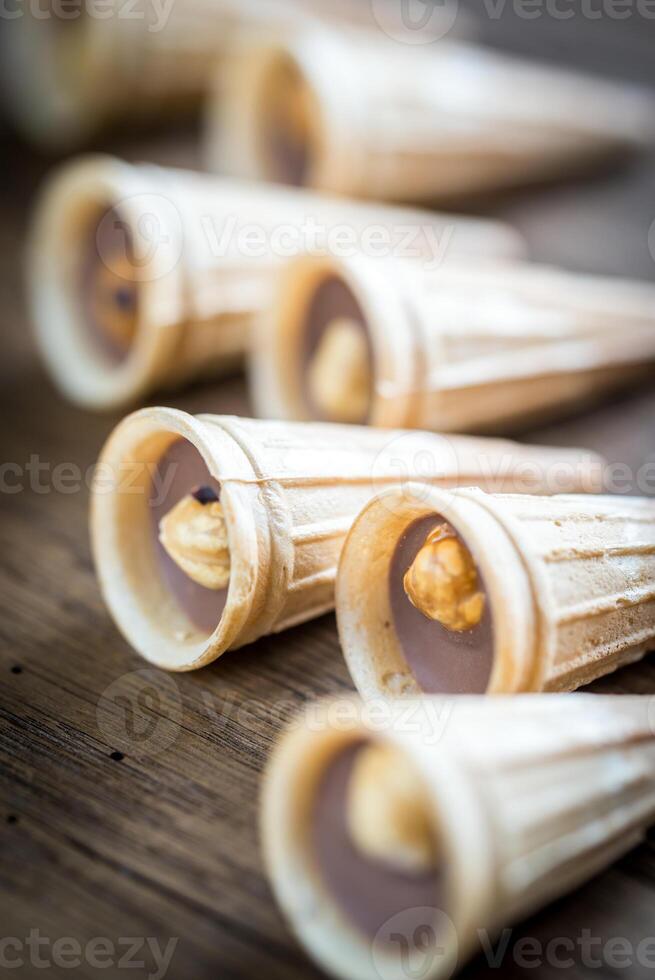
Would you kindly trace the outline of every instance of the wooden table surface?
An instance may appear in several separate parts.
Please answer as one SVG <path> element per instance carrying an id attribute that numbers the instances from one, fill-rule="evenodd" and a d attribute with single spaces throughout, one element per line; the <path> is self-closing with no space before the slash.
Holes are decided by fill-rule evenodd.
<path id="1" fill-rule="evenodd" d="M 101 936 L 115 944 L 114 965 L 102 970 L 87 959 L 73 973 L 80 977 L 121 975 L 128 937 L 177 942 L 167 975 L 172 980 L 260 977 L 303 980 L 319 975 L 290 935 L 277 910 L 263 874 L 256 831 L 258 789 L 262 767 L 281 726 L 306 699 L 351 688 L 330 616 L 228 655 L 200 673 L 172 677 L 147 669 L 118 634 L 103 606 L 94 577 L 87 535 L 87 474 L 117 417 L 84 415 L 58 398 L 34 354 L 21 283 L 21 255 L 27 214 L 36 186 L 51 164 L 3 132 L 10 173 L 0 193 L 0 308 L 3 321 L 0 398 L 3 474 L 0 537 L 0 935 L 25 943 L 33 929 L 51 942 L 35 954 L 52 961 L 52 942 L 69 937 L 82 944 Z M 648 248 L 648 232 L 655 215 L 655 158 L 647 156 L 596 176 L 482 203 L 485 211 L 515 220 L 528 236 L 536 257 L 584 270 L 655 279 L 655 261 Z M 561 977 L 563 970 L 551 962 L 531 970 L 511 955 L 513 945 L 520 937 L 625 939 L 634 945 L 655 934 L 655 852 L 652 840 L 594 881 L 512 932 L 502 964 L 502 977 Z M 628 19 L 522 20 L 508 6 L 502 17 L 483 20 L 482 31 L 493 44 L 635 81 L 651 81 L 655 65 L 655 23 L 634 15 Z M 645 462 L 655 462 L 655 393 L 652 385 L 556 425 L 521 435 L 529 441 L 591 446 L 636 473 Z M 197 158 L 197 133 L 191 130 L 163 136 L 108 139 L 103 148 L 126 156 L 193 165 Z M 243 381 L 239 378 L 165 399 L 189 411 L 249 413 Z M 598 691 L 655 692 L 655 662 L 652 658 L 594 686 Z M 579 951 L 566 976 L 638 978 L 652 971 L 637 963 L 621 969 L 610 961 L 594 968 Z M 14 945 L 4 951 L 7 959 L 21 955 L 24 964 L 10 976 L 42 976 L 34 955 Z M 146 962 L 132 976 L 156 973 L 148 946 L 131 958 Z M 495 973 L 481 956 L 462 975 L 471 978 Z M 642 469 L 640 491 L 655 493 L 654 472 Z M 52 964 L 47 976 L 71 976 L 71 968 Z M 129 699 L 132 711 L 115 711 L 118 693 Z"/>

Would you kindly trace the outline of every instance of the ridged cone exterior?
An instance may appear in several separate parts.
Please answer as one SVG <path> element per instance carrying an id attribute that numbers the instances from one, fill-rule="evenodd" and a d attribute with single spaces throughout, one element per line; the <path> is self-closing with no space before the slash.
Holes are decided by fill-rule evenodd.
<path id="1" fill-rule="evenodd" d="M 129 71 L 131 84 L 125 108 L 129 111 L 129 102 L 134 100 L 141 111 L 166 110 L 177 103 L 196 102 L 206 94 L 209 79 L 219 70 L 219 79 L 226 77 L 220 70 L 239 38 L 248 39 L 249 43 L 270 42 L 275 37 L 283 44 L 290 36 L 315 30 L 321 33 L 324 24 L 331 24 L 347 35 L 348 27 L 355 27 L 354 37 L 360 36 L 360 28 L 379 31 L 379 25 L 366 6 L 360 11 L 357 4 L 327 2 L 317 3 L 313 0 L 258 0 L 253 4 L 235 0 L 195 0 L 178 0 L 170 6 L 164 26 L 157 29 L 157 14 L 145 0 L 140 0 L 145 17 L 139 21 L 127 22 L 122 41 L 131 45 Z M 450 3 L 445 3 L 444 18 L 455 19 L 456 9 Z M 388 0 L 390 16 L 394 14 L 393 0 Z M 378 11 L 384 19 L 383 4 L 378 3 Z"/>
<path id="2" fill-rule="evenodd" d="M 141 0 L 131 3 L 128 9 L 117 0 L 103 7 L 103 16 L 66 17 L 63 30 L 56 10 L 48 18 L 26 9 L 22 17 L 9 23 L 2 48 L 9 106 L 22 129 L 36 141 L 57 148 L 71 148 L 86 142 L 94 132 L 119 119 L 122 124 L 194 110 L 204 98 L 216 67 L 237 36 L 263 34 L 270 39 L 278 30 L 281 37 L 314 21 L 307 7 L 283 0 L 260 0 L 252 5 L 233 0 L 180 0 L 158 7 Z"/>
<path id="3" fill-rule="evenodd" d="M 527 492 L 547 489 L 552 466 L 562 464 L 570 470 L 569 481 L 581 488 L 598 479 L 599 459 L 574 451 L 519 446 L 505 441 L 390 432 L 357 427 L 256 421 L 217 416 L 192 417 L 171 409 L 143 409 L 123 421 L 112 434 L 100 458 L 100 472 L 121 473 L 127 462 L 137 466 L 143 482 L 167 445 L 178 437 L 188 438 L 202 454 L 213 477 L 221 484 L 231 557 L 231 575 L 227 605 L 214 634 L 208 637 L 189 632 L 189 624 L 160 586 L 153 550 L 146 495 L 106 492 L 104 481 L 92 496 L 92 534 L 97 569 L 107 603 L 124 634 L 140 653 L 162 666 L 182 670 L 202 666 L 225 651 L 319 615 L 333 607 L 336 568 L 344 538 L 359 510 L 381 489 L 415 478 L 418 464 L 421 479 L 438 486 L 500 485 Z"/>
<path id="4" fill-rule="evenodd" d="M 306 419 L 309 411 L 301 383 L 304 316 L 314 293 L 325 279 L 336 275 L 352 290 L 367 320 L 375 373 L 370 412 L 370 424 L 410 427 L 438 431 L 486 431 L 547 418 L 636 382 L 648 374 L 655 359 L 655 288 L 644 282 L 578 275 L 551 268 L 515 262 L 496 264 L 453 261 L 431 271 L 406 262 L 383 261 L 360 255 L 349 259 L 298 258 L 279 281 L 274 302 L 267 308 L 253 353 L 254 394 L 259 414 Z"/>
<path id="5" fill-rule="evenodd" d="M 578 496 L 518 499 L 514 496 L 493 496 L 478 494 L 475 498 L 497 518 L 516 546 L 529 577 L 538 613 L 539 632 L 535 660 L 534 689 L 547 691 L 569 691 L 640 658 L 655 647 L 655 501 L 646 498 Z"/>
<path id="6" fill-rule="evenodd" d="M 63 30 L 56 10 L 48 17 L 26 8 L 21 18 L 12 18 L 0 41 L 8 106 L 21 128 L 35 141 L 57 149 L 77 147 L 109 123 L 168 118 L 171 114 L 190 113 L 205 99 L 209 84 L 239 37 L 287 40 L 290 34 L 330 24 L 343 30 L 362 28 L 377 33 L 385 24 L 394 26 L 399 19 L 393 0 L 378 1 L 374 12 L 366 5 L 323 2 L 317 5 L 313 0 L 258 0 L 253 4 L 234 0 L 178 0 L 158 6 L 139 0 L 126 7 L 117 0 L 103 7 L 103 17 L 66 17 Z M 433 30 L 437 16 L 447 28 L 457 20 L 458 33 L 462 19 L 454 2 L 445 4 L 431 18 Z"/>
<path id="7" fill-rule="evenodd" d="M 387 714 L 330 710 L 330 703 L 316 706 L 284 736 L 273 755 L 264 783 L 262 822 L 265 857 L 278 900 L 306 949 L 332 975 L 343 978 L 405 980 L 406 960 L 377 958 L 369 940 L 357 934 L 342 916 L 316 874 L 307 831 L 313 793 L 330 760 L 347 745 L 362 738 L 383 739 L 397 745 L 420 774 L 432 800 L 433 818 L 449 883 L 446 905 L 437 907 L 451 928 L 445 931 L 446 942 L 421 975 L 427 980 L 447 978 L 479 948 L 481 934 L 490 938 L 588 880 L 642 840 L 655 815 L 655 715 L 653 698 L 580 695 L 561 697 L 545 695 L 504 698 L 426 698 L 416 702 L 390 703 Z M 403 932 L 402 916 L 392 921 L 396 932 Z"/>
<path id="8" fill-rule="evenodd" d="M 125 64 L 127 83 L 124 90 L 125 104 L 119 108 L 149 116 L 157 111 L 168 112 L 175 107 L 193 106 L 205 97 L 210 79 L 238 36 L 262 37 L 288 37 L 295 29 L 308 28 L 314 21 L 307 7 L 292 0 L 259 0 L 255 5 L 233 0 L 175 0 L 166 11 L 165 18 L 144 0 L 140 0 L 141 20 L 117 20 L 121 30 L 117 38 L 117 52 Z"/>
<path id="9" fill-rule="evenodd" d="M 371 226 L 387 228 L 390 243 L 403 244 L 409 227 L 418 229 L 411 246 L 427 258 L 445 235 L 448 252 L 502 257 L 520 252 L 524 246 L 518 235 L 505 225 L 375 204 L 367 205 L 271 185 L 252 184 L 150 165 L 130 165 L 109 157 L 86 157 L 65 167 L 47 184 L 34 215 L 29 252 L 29 280 L 32 311 L 41 347 L 59 385 L 66 394 L 87 407 L 107 408 L 125 405 L 156 389 L 177 386 L 199 376 L 214 376 L 235 366 L 249 347 L 251 323 L 269 302 L 278 268 L 286 256 L 307 246 L 306 236 L 312 234 L 319 251 L 328 249 L 332 230 L 342 228 L 361 239 Z M 129 225 L 140 262 L 137 337 L 126 360 L 118 368 L 92 350 L 80 320 L 76 272 L 93 225 L 112 206 Z"/>
<path id="10" fill-rule="evenodd" d="M 488 694 L 570 691 L 637 660 L 655 648 L 655 502 L 646 498 L 584 494 L 522 497 L 464 488 L 450 492 L 406 486 L 401 493 L 385 491 L 360 512 L 343 548 L 336 591 L 337 618 L 342 649 L 355 684 L 364 698 L 416 695 L 422 691 L 408 664 L 394 629 L 387 628 L 393 619 L 387 583 L 395 546 L 412 521 L 435 513 L 454 527 L 472 554 L 484 582 L 493 628 L 493 657 L 485 689 Z M 463 676 L 458 693 L 482 693 L 476 688 L 466 688 Z"/>
<path id="11" fill-rule="evenodd" d="M 234 82 L 226 93 L 231 102 L 214 110 L 208 157 L 217 169 L 241 175 L 266 177 L 267 165 L 261 153 L 260 97 L 270 80 L 263 66 L 292 62 L 306 81 L 316 101 L 317 131 L 306 181 L 308 186 L 377 199 L 431 201 L 530 182 L 586 167 L 596 158 L 654 138 L 650 96 L 584 76 L 526 62 L 473 46 L 441 39 L 438 46 L 391 43 L 364 36 L 337 36 L 326 31 L 300 32 L 277 49 L 250 44 L 233 63 Z M 217 99 L 226 98 L 219 88 Z"/>
<path id="12" fill-rule="evenodd" d="M 404 293 L 419 326 L 417 373 L 420 380 L 414 401 L 418 427 L 464 431 L 547 417 L 644 379 L 655 360 L 655 289 L 647 283 L 577 275 L 554 269 L 535 268 L 522 263 L 494 272 L 489 269 L 444 270 L 424 278 L 424 288 L 414 293 L 414 302 Z"/>

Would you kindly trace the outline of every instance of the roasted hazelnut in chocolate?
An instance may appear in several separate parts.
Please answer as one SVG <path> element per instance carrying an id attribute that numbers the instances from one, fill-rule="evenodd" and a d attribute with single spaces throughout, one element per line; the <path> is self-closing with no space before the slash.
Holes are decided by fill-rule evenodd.
<path id="1" fill-rule="evenodd" d="M 432 819 L 429 797 L 419 774 L 397 749 L 380 743 L 362 741 L 337 754 L 324 771 L 315 795 L 310 827 L 314 860 L 327 893 L 364 937 L 373 942 L 389 920 L 398 915 L 412 917 L 414 928 L 435 925 L 434 906 L 443 896 L 445 880 L 442 854 L 437 830 Z"/>
<path id="2" fill-rule="evenodd" d="M 345 281 L 333 277 L 321 282 L 309 302 L 299 341 L 299 370 L 303 400 L 307 406 L 307 417 L 319 420 L 358 424 L 365 424 L 369 418 L 373 379 L 371 342 L 364 313 Z"/>
<path id="3" fill-rule="evenodd" d="M 424 464 L 420 479 L 442 486 L 457 484 L 509 487 L 526 492 L 547 491 L 552 470 L 563 466 L 569 488 L 592 487 L 600 474 L 601 460 L 575 450 L 547 450 L 496 440 L 453 437 L 447 440 L 430 433 L 399 433 L 354 426 L 269 422 L 208 415 L 194 417 L 172 409 L 152 408 L 130 415 L 114 431 L 101 454 L 92 499 L 91 530 L 97 571 L 106 603 L 127 640 L 148 660 L 175 671 L 202 667 L 225 652 L 333 609 L 336 568 L 344 537 L 358 512 L 381 487 L 398 486 L 420 458 Z M 463 603 L 459 615 L 471 615 L 475 605 Z"/>
<path id="4" fill-rule="evenodd" d="M 306 950 L 329 975 L 347 980 L 406 980 L 409 971 L 425 980 L 448 980 L 488 940 L 579 885 L 644 839 L 655 814 L 655 736 L 649 697 L 565 696 L 422 698 L 368 705 L 342 699 L 310 704 L 277 744 L 265 775 L 261 811 L 261 832 L 266 866 L 281 909 Z"/>
<path id="5" fill-rule="evenodd" d="M 337 618 L 342 646 L 354 682 L 363 697 L 427 694 L 474 694 L 572 690 L 643 656 L 655 647 L 655 503 L 649 499 L 574 495 L 537 496 L 494 495 L 471 489 L 448 491 L 417 486 L 383 492 L 360 513 L 344 544 L 337 583 Z"/>
<path id="6" fill-rule="evenodd" d="M 483 577 L 464 541 L 440 515 L 434 514 L 411 523 L 400 536 L 389 566 L 388 580 L 383 585 L 389 593 L 392 624 L 413 677 L 425 693 L 484 693 L 488 686 L 493 664 L 493 621 Z"/>

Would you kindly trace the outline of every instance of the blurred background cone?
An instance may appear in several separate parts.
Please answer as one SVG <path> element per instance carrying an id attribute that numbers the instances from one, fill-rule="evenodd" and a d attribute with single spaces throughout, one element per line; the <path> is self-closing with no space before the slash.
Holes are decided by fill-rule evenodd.
<path id="1" fill-rule="evenodd" d="M 524 244 L 517 232 L 500 222 L 381 205 L 351 202 L 272 185 L 253 184 L 145 164 L 131 165 L 112 157 L 92 156 L 69 163 L 48 180 L 34 211 L 28 249 L 28 295 L 40 349 L 58 387 L 72 400 L 87 408 L 106 409 L 126 405 L 158 389 L 178 387 L 196 377 L 217 377 L 237 367 L 248 349 L 252 322 L 270 300 L 277 270 L 287 257 L 309 247 L 325 254 L 336 233 L 360 242 L 373 230 L 384 235 L 391 254 L 409 247 L 416 260 L 434 261 L 435 254 L 505 258 L 523 253 Z"/>
<path id="2" fill-rule="evenodd" d="M 588 167 L 600 158 L 654 141 L 652 94 L 449 40 L 427 45 L 392 43 L 389 38 L 311 30 L 295 32 L 282 44 L 244 43 L 219 70 L 216 96 L 210 106 L 207 152 L 208 166 L 219 171 L 357 196 L 390 200 L 435 201 L 535 182 Z"/>

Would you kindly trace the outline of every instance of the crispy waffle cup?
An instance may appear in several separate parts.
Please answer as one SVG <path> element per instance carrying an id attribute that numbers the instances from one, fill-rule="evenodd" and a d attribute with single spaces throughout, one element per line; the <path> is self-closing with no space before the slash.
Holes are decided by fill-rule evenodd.
<path id="1" fill-rule="evenodd" d="M 490 494 L 474 489 L 447 491 L 417 485 L 380 494 L 358 516 L 343 548 L 336 590 L 339 636 L 353 680 L 364 698 L 422 693 L 403 653 L 395 628 L 387 628 L 391 620 L 389 570 L 397 541 L 414 520 L 437 513 L 462 537 L 484 580 L 493 623 L 493 657 L 487 694 L 569 691 L 639 659 L 655 647 L 655 504 L 651 499 L 586 495 L 525 496 Z M 434 658 L 440 656 L 436 636 Z"/>
<path id="2" fill-rule="evenodd" d="M 329 24 L 343 32 L 379 33 L 380 28 L 402 26 L 393 0 L 377 0 L 374 12 L 365 5 L 311 0 L 257 0 L 256 4 L 236 0 L 182 0 L 158 5 L 138 0 L 126 6 L 118 0 L 104 0 L 101 10 L 92 3 L 73 10 L 41 9 L 27 4 L 20 17 L 11 17 L 0 41 L 7 107 L 23 132 L 37 144 L 52 150 L 72 149 L 86 143 L 98 132 L 113 125 L 143 125 L 196 113 L 218 71 L 239 41 L 278 38 L 281 44 L 294 32 L 320 29 Z M 440 18 L 447 27 L 466 20 L 449 0 L 430 19 Z M 221 70 L 222 85 L 228 76 Z"/>
<path id="3" fill-rule="evenodd" d="M 546 696 L 435 698 L 389 703 L 385 714 L 342 701 L 311 705 L 281 739 L 273 753 L 264 782 L 260 817 L 264 854 L 274 892 L 288 921 L 305 949 L 331 976 L 364 980 L 404 980 L 409 965 L 419 967 L 425 980 L 445 980 L 479 949 L 481 934 L 490 938 L 583 883 L 642 841 L 655 815 L 655 735 L 652 697 L 606 697 L 578 694 L 565 697 Z M 387 744 L 399 752 L 400 765 L 415 772 L 421 785 L 420 807 L 428 800 L 428 813 L 441 858 L 442 882 L 431 903 L 440 933 L 427 944 L 424 930 L 416 934 L 409 908 L 383 925 L 374 939 L 359 933 L 321 878 L 312 844 L 313 813 L 322 777 L 339 754 L 362 742 Z"/>
<path id="4" fill-rule="evenodd" d="M 359 254 L 346 259 L 303 255 L 291 261 L 278 281 L 275 297 L 260 321 L 251 359 L 251 393 L 259 415 L 301 420 L 320 416 L 307 397 L 305 351 L 308 310 L 327 282 L 338 280 L 349 291 L 364 315 L 370 348 L 371 389 L 368 412 L 368 424 L 442 431 L 492 431 L 547 419 L 645 379 L 655 360 L 655 289 L 649 284 L 615 278 L 586 276 L 522 262 L 485 263 L 456 260 L 429 271 L 419 263 L 382 260 Z"/>
<path id="5" fill-rule="evenodd" d="M 650 96 L 646 93 L 442 38 L 437 46 L 390 43 L 387 38 L 309 30 L 292 35 L 282 43 L 246 42 L 220 73 L 207 138 L 207 159 L 213 169 L 253 178 L 278 180 L 349 195 L 391 200 L 436 201 L 537 181 L 589 167 L 596 159 L 652 141 L 654 135 Z M 288 131 L 287 153 L 278 153 L 280 125 Z M 276 135 L 268 128 L 271 112 L 280 113 Z"/>
<path id="6" fill-rule="evenodd" d="M 316 240 L 319 249 L 328 247 L 331 230 L 342 227 L 358 237 L 371 227 L 387 229 L 390 243 L 404 240 L 408 227 L 419 230 L 412 243 L 420 255 L 429 255 L 442 235 L 448 236 L 448 254 L 507 257 L 521 253 L 524 246 L 519 234 L 501 223 L 371 204 L 366 205 L 304 193 L 287 188 L 252 184 L 149 165 L 131 165 L 111 157 L 91 156 L 69 163 L 47 182 L 33 217 L 28 250 L 28 294 L 40 350 L 59 388 L 70 398 L 86 408 L 108 409 L 130 404 L 156 389 L 177 387 L 196 377 L 217 377 L 239 365 L 249 345 L 250 327 L 270 299 L 277 270 L 287 256 L 305 247 L 304 228 L 310 222 L 324 236 Z M 89 249 L 95 249 L 105 266 L 113 267 L 114 257 L 103 253 L 98 229 L 111 221 L 127 228 L 135 254 L 131 264 L 138 291 L 137 330 L 126 357 L 118 364 L 110 360 L 89 335 L 80 306 L 81 269 Z"/>
<path id="7" fill-rule="evenodd" d="M 138 0 L 127 8 L 117 0 L 111 0 L 96 12 L 91 4 L 75 11 L 39 10 L 28 5 L 20 18 L 13 19 L 4 33 L 2 50 L 8 107 L 23 132 L 35 142 L 49 149 L 70 149 L 86 143 L 98 130 L 116 123 L 135 124 L 193 113 L 204 99 L 217 63 L 226 55 L 238 34 L 258 35 L 260 31 L 270 38 L 277 29 L 282 37 L 311 19 L 307 9 L 279 0 L 262 0 L 252 5 L 233 0 L 178 0 L 160 7 Z"/>
<path id="8" fill-rule="evenodd" d="M 336 568 L 344 538 L 358 512 L 380 490 L 416 477 L 420 465 L 420 479 L 439 486 L 480 485 L 524 492 L 547 492 L 557 487 L 591 491 L 601 478 L 602 460 L 582 451 L 523 446 L 504 441 L 417 433 L 395 433 L 362 427 L 270 422 L 207 415 L 194 417 L 173 409 L 151 408 L 129 415 L 113 432 L 101 453 L 91 507 L 91 534 L 96 566 L 103 596 L 121 632 L 145 659 L 172 670 L 188 670 L 205 665 L 225 652 L 333 609 Z M 211 633 L 195 630 L 159 576 L 147 491 L 154 467 L 170 445 L 183 438 L 197 448 L 212 478 L 219 483 L 232 565 L 225 607 Z"/>

